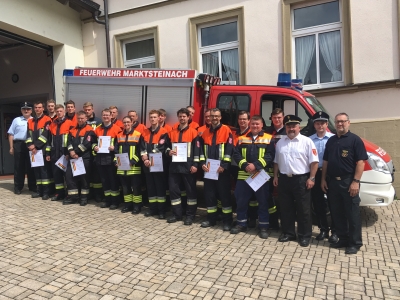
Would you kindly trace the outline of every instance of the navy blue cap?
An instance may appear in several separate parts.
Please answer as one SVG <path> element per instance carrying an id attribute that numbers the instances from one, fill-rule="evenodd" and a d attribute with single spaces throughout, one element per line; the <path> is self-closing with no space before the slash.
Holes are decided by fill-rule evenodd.
<path id="1" fill-rule="evenodd" d="M 27 102 L 22 102 L 24 103 L 21 103 L 20 107 L 23 108 L 25 108 L 32 109 L 33 105 L 31 103 Z"/>
<path id="2" fill-rule="evenodd" d="M 315 113 L 312 117 L 313 122 L 318 121 L 326 121 L 326 123 L 329 119 L 329 115 L 326 113 L 322 111 L 319 111 Z"/>
<path id="3" fill-rule="evenodd" d="M 299 123 L 303 120 L 297 116 L 293 115 L 286 115 L 284 118 L 283 122 L 285 125 L 290 124 L 301 124 Z"/>

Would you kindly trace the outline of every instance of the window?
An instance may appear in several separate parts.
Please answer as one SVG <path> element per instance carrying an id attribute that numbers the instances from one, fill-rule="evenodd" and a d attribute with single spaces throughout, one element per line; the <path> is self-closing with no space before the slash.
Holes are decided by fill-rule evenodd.
<path id="1" fill-rule="evenodd" d="M 292 54 L 295 62 L 292 66 L 297 78 L 303 79 L 303 84 L 306 89 L 311 89 L 327 87 L 334 87 L 344 85 L 342 29 L 343 25 L 341 17 L 341 2 L 339 1 L 332 1 L 304 7 L 293 7 L 292 12 L 292 33 L 294 54 Z"/>
<path id="2" fill-rule="evenodd" d="M 221 77 L 222 81 L 228 82 L 231 84 L 240 84 L 239 59 L 239 52 L 238 23 L 235 19 L 224 23 L 219 23 L 203 25 L 198 27 L 198 41 L 200 57 L 200 65 L 202 68 L 202 72 Z"/>
<path id="3" fill-rule="evenodd" d="M 158 43 L 158 27 L 151 27 L 148 28 L 122 33 L 114 35 L 114 45 L 115 57 L 114 65 L 118 68 L 160 68 L 159 50 Z"/>
<path id="4" fill-rule="evenodd" d="M 261 115 L 263 118 L 266 126 L 271 126 L 271 114 L 274 108 L 273 107 L 273 101 L 271 100 L 265 100 L 263 99 L 261 103 Z"/>
<path id="5" fill-rule="evenodd" d="M 221 123 L 229 126 L 238 127 L 237 121 L 238 119 L 238 112 L 242 111 L 249 111 L 250 99 L 249 95 L 219 95 L 217 102 L 217 106 L 221 111 Z"/>
<path id="6" fill-rule="evenodd" d="M 124 67 L 129 68 L 155 68 L 156 64 L 155 63 L 155 56 L 154 37 L 145 37 L 145 38 L 123 41 L 124 63 Z"/>

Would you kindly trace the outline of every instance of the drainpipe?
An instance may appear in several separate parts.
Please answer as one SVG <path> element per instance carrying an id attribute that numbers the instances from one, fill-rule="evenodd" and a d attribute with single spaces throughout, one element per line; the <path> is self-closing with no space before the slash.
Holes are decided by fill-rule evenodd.
<path id="1" fill-rule="evenodd" d="M 103 0 L 104 2 L 104 11 L 105 21 L 102 21 L 98 18 L 101 12 L 99 11 L 95 13 L 92 14 L 95 21 L 95 22 L 100 24 L 105 25 L 106 46 L 107 60 L 107 67 L 111 69 L 111 65 L 110 46 L 109 27 L 108 8 L 108 0 Z"/>

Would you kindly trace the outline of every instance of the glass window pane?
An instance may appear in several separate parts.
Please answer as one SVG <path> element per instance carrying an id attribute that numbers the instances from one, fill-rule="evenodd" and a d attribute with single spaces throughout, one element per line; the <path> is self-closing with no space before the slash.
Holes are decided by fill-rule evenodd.
<path id="1" fill-rule="evenodd" d="M 320 83 L 331 82 L 335 82 L 342 81 L 341 53 L 341 38 L 340 31 L 326 32 L 328 33 L 319 34 L 319 57 L 320 79 Z"/>
<path id="2" fill-rule="evenodd" d="M 237 22 L 228 23 L 209 27 L 201 28 L 201 46 L 206 46 L 224 43 L 229 42 L 236 41 L 238 40 L 237 27 Z"/>
<path id="3" fill-rule="evenodd" d="M 303 85 L 312 84 L 317 84 L 316 59 L 315 35 L 311 35 L 309 36 L 300 37 L 295 39 L 295 44 L 296 66 L 296 79 L 303 79 Z"/>
<path id="4" fill-rule="evenodd" d="M 154 48 L 154 39 L 147 39 L 149 40 L 144 40 L 136 42 L 125 44 L 126 54 L 126 60 L 130 60 L 135 59 L 146 57 L 153 56 L 155 55 Z"/>
<path id="5" fill-rule="evenodd" d="M 298 29 L 303 28 L 332 23 L 341 21 L 340 20 L 339 5 L 338 1 L 335 1 L 326 3 L 297 9 L 294 9 L 294 29 Z"/>
<path id="6" fill-rule="evenodd" d="M 238 54 L 238 50 L 237 48 L 235 49 L 221 51 L 222 69 L 222 80 L 225 81 L 233 81 L 237 83 L 235 84 L 239 84 L 239 65 Z"/>
<path id="7" fill-rule="evenodd" d="M 237 122 L 238 112 L 242 110 L 249 111 L 250 97 L 246 95 L 220 95 L 217 101 L 217 106 L 221 111 L 221 123 L 229 126 L 238 127 Z"/>
<path id="8" fill-rule="evenodd" d="M 155 62 L 150 63 L 142 64 L 142 68 L 155 68 Z"/>
<path id="9" fill-rule="evenodd" d="M 220 76 L 219 73 L 219 59 L 218 52 L 213 52 L 211 53 L 207 53 L 202 55 L 203 72 L 214 76 Z"/>
<path id="10" fill-rule="evenodd" d="M 131 66 L 126 67 L 128 68 L 141 68 L 141 66 L 139 65 L 135 65 Z"/>

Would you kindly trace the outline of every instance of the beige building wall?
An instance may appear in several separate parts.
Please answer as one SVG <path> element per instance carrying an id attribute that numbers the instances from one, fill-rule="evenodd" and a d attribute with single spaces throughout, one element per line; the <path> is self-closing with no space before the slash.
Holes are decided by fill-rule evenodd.
<path id="1" fill-rule="evenodd" d="M 63 96 L 62 91 L 63 85 L 62 70 L 66 68 L 73 68 L 76 66 L 84 66 L 81 20 L 79 13 L 73 10 L 69 7 L 53 0 L 0 0 L 0 29 L 8 31 L 48 45 L 53 46 L 54 64 L 55 95 L 58 102 L 63 102 Z"/>

